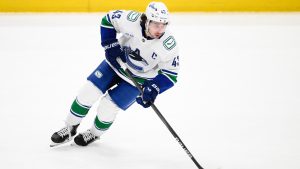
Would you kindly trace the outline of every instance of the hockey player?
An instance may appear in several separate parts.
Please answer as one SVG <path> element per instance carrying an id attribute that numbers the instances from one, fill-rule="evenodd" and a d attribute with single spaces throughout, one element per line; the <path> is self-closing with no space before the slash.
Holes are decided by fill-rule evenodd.
<path id="1" fill-rule="evenodd" d="M 98 139 L 113 123 L 119 110 L 125 110 L 132 105 L 135 101 L 147 109 L 155 100 L 157 96 L 173 86 L 177 81 L 177 75 L 179 68 L 179 63 L 178 46 L 174 38 L 167 28 L 169 21 L 169 14 L 166 6 L 161 2 L 152 2 L 146 7 L 146 12 L 142 14 L 134 11 L 119 10 L 111 11 L 102 18 L 101 27 L 101 45 L 104 47 L 106 59 L 95 69 L 87 79 L 87 83 L 82 87 L 73 103 L 65 121 L 66 126 L 52 135 L 52 146 L 64 143 L 69 141 L 77 134 L 77 128 L 82 120 L 87 114 L 89 110 L 96 101 L 100 99 L 97 111 L 97 115 L 91 128 L 84 132 L 79 134 L 74 138 L 74 142 L 78 145 L 85 146 Z M 139 93 L 138 89 L 134 86 L 126 75 L 118 60 L 121 60 L 131 72 L 136 81 L 142 86 L 143 93 Z M 118 40 L 117 37 L 118 32 L 122 35 Z"/>

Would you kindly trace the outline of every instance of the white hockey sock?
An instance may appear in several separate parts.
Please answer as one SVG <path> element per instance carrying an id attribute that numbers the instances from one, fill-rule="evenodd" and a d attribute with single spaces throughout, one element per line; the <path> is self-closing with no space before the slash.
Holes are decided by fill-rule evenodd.
<path id="1" fill-rule="evenodd" d="M 101 136 L 105 131 L 109 129 L 110 125 L 111 126 L 115 119 L 117 114 L 120 109 L 111 99 L 109 95 L 107 94 L 100 100 L 99 105 L 97 111 L 97 115 L 94 121 L 94 123 L 91 129 L 92 132 L 97 136 Z"/>
<path id="2" fill-rule="evenodd" d="M 89 81 L 80 89 L 79 93 L 71 106 L 70 112 L 68 114 L 65 122 L 69 125 L 76 125 L 80 123 L 82 119 L 86 116 L 89 110 L 92 106 L 99 98 L 102 94 L 102 93 L 94 84 Z"/>

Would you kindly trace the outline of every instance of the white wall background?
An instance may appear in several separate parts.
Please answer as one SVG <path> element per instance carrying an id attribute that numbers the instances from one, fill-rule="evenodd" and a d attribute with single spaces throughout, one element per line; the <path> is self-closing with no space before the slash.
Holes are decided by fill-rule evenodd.
<path id="1" fill-rule="evenodd" d="M 174 88 L 157 98 L 156 105 L 198 161 L 206 169 L 300 169 L 300 163 L 300 41 L 300 13 L 217 13 L 211 14 L 203 13 L 193 14 L 173 14 L 171 26 L 181 50 L 180 55 L 181 70 L 178 83 Z M 156 115 L 151 109 L 144 109 L 135 104 L 125 112 L 120 112 L 116 121 L 108 132 L 104 134 L 101 140 L 84 148 L 67 145 L 55 148 L 49 148 L 50 138 L 53 132 L 60 129 L 79 88 L 85 83 L 85 79 L 104 57 L 104 53 L 100 43 L 99 26 L 103 13 L 85 14 L 0 14 L 0 106 L 0 168 L 47 169 L 80 169 L 84 168 L 95 169 L 101 168 L 112 169 L 167 169 L 196 168 L 192 162 Z M 83 131 L 91 126 L 96 113 L 93 107 L 78 131 Z"/>

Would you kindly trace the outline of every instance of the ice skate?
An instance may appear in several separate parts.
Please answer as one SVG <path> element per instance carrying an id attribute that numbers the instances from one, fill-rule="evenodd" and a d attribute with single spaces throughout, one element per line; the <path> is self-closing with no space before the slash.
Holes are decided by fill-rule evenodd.
<path id="1" fill-rule="evenodd" d="M 74 139 L 74 143 L 79 146 L 86 146 L 93 142 L 100 139 L 99 138 L 99 137 L 95 135 L 89 130 L 88 130 L 83 133 L 78 134 Z"/>
<path id="2" fill-rule="evenodd" d="M 52 147 L 63 144 L 64 143 L 71 141 L 74 136 L 76 135 L 78 126 L 79 126 L 79 124 L 77 125 L 71 126 L 67 126 L 58 131 L 53 134 L 51 138 L 52 142 L 50 145 L 50 147 Z"/>

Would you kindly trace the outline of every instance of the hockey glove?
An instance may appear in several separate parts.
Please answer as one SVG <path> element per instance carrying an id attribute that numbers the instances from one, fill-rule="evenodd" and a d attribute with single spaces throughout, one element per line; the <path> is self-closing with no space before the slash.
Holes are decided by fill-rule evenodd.
<path id="1" fill-rule="evenodd" d="M 120 69 L 121 67 L 119 63 L 117 61 L 118 56 L 123 62 L 127 62 L 126 61 L 125 53 L 122 50 L 120 45 L 117 39 L 111 39 L 106 41 L 105 41 L 100 44 L 104 47 L 105 52 L 105 56 L 107 60 L 111 65 L 117 69 Z"/>
<path id="2" fill-rule="evenodd" d="M 145 108 L 146 108 L 150 107 L 152 103 L 154 103 L 155 100 L 160 91 L 160 90 L 157 84 L 153 81 L 145 81 L 143 85 L 142 84 L 143 91 L 142 95 L 137 97 L 136 99 L 137 103 L 141 105 Z"/>

